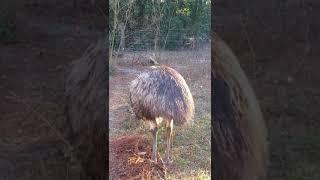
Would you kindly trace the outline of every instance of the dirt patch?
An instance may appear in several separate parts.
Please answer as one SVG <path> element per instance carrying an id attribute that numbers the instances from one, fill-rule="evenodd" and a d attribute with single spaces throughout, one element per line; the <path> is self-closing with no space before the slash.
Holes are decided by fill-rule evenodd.
<path id="1" fill-rule="evenodd" d="M 140 135 L 133 135 L 129 136 L 124 136 L 110 141 L 110 150 L 113 155 L 109 157 L 109 164 L 111 165 L 109 171 L 109 177 L 112 179 L 163 179 L 166 173 L 165 168 L 162 162 L 154 163 L 150 161 L 151 157 L 152 149 L 151 144 L 144 136 Z M 159 155 L 157 159 L 162 159 Z"/>
<path id="2" fill-rule="evenodd" d="M 120 67 L 116 66 L 116 70 L 109 80 L 109 132 L 109 136 L 112 137 L 117 131 L 120 127 L 121 123 L 125 120 L 128 115 L 129 103 L 128 105 L 129 84 L 130 82 L 140 71 L 133 68 L 124 67 Z"/>

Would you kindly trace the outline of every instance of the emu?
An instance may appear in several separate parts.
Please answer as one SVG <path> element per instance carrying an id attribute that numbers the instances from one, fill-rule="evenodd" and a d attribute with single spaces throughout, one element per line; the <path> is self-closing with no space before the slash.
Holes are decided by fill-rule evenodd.
<path id="1" fill-rule="evenodd" d="M 151 66 L 151 68 L 147 71 L 142 73 L 130 83 L 130 100 L 131 106 L 137 118 L 149 122 L 150 126 L 150 130 L 153 137 L 152 160 L 157 163 L 157 139 L 158 129 L 161 122 L 165 122 L 166 128 L 166 140 L 165 163 L 171 163 L 172 161 L 170 157 L 170 144 L 172 140 L 173 125 L 178 126 L 192 123 L 194 114 L 194 103 L 192 95 L 187 84 L 182 75 L 172 68 L 164 65 Z"/>
<path id="2" fill-rule="evenodd" d="M 214 139 L 213 148 L 213 152 L 215 168 L 214 173 L 214 180 L 229 180 L 233 179 L 242 180 L 260 180 L 265 179 L 266 173 L 266 168 L 268 156 L 267 131 L 265 122 L 262 115 L 258 102 L 247 78 L 240 66 L 236 57 L 228 46 L 215 33 L 213 36 L 213 46 L 212 50 L 213 58 L 212 80 L 213 96 L 213 135 Z"/>

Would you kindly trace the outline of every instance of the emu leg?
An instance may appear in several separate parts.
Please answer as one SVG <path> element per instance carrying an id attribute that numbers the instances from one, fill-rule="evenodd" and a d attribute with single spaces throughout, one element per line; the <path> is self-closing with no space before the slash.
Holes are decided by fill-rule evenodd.
<path id="1" fill-rule="evenodd" d="M 166 149 L 165 158 L 165 162 L 168 164 L 172 162 L 170 158 L 171 148 L 172 137 L 173 125 L 173 120 L 169 120 L 171 121 L 167 122 L 166 127 Z"/>
<path id="2" fill-rule="evenodd" d="M 158 129 L 157 127 L 153 127 L 155 128 L 151 129 L 151 132 L 153 136 L 153 147 L 152 156 L 152 160 L 155 162 L 157 162 L 157 139 Z"/>

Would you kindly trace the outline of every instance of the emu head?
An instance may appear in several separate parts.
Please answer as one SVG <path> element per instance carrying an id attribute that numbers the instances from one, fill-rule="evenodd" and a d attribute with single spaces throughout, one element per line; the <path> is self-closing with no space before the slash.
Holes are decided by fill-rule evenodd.
<path id="1" fill-rule="evenodd" d="M 150 55 L 148 56 L 150 65 L 152 66 L 156 65 L 160 65 L 155 59 L 155 55 L 154 53 L 151 57 Z"/>

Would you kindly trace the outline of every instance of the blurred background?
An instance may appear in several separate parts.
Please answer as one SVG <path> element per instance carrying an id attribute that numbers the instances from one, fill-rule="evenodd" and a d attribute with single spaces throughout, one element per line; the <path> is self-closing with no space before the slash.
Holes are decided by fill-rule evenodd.
<path id="1" fill-rule="evenodd" d="M 280 180 L 287 179 L 302 179 L 320 179 L 320 151 L 319 112 L 320 89 L 319 85 L 320 79 L 319 70 L 320 64 L 319 57 L 320 40 L 319 42 L 320 24 L 318 20 L 320 16 L 320 2 L 313 0 L 273 0 L 269 1 L 255 0 L 238 1 L 234 0 L 216 0 L 213 9 L 213 28 L 231 47 L 239 59 L 242 67 L 250 79 L 261 105 L 263 113 L 268 125 L 270 146 L 270 162 L 268 179 Z"/>

